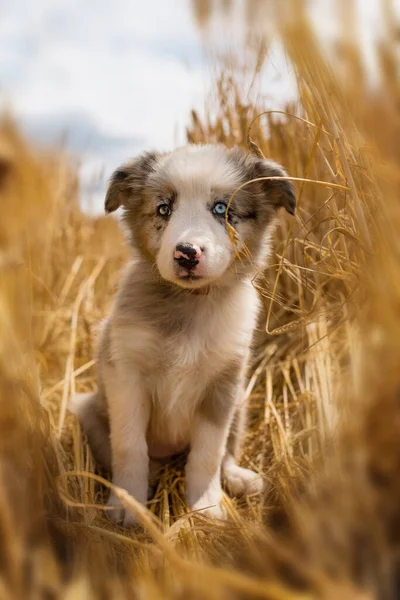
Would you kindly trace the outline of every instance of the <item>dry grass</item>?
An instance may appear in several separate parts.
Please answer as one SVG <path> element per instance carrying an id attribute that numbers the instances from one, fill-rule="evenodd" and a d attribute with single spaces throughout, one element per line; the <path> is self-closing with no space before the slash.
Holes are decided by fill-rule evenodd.
<path id="1" fill-rule="evenodd" d="M 79 184 L 64 157 L 34 153 L 7 118 L 0 129 L 0 464 L 0 598 L 214 598 L 397 597 L 399 573 L 400 417 L 398 396 L 400 353 L 399 167 L 399 88 L 391 27 L 386 42 L 376 51 L 382 68 L 379 88 L 372 92 L 360 64 L 360 53 L 347 41 L 341 52 L 341 70 L 353 78 L 337 80 L 320 51 L 299 2 L 293 19 L 280 20 L 281 35 L 298 79 L 299 104 L 278 115 L 270 112 L 252 123 L 251 137 L 265 155 L 282 162 L 296 181 L 299 208 L 296 220 L 283 217 L 271 266 L 256 283 L 264 299 L 265 314 L 260 327 L 257 351 L 248 387 L 250 427 L 242 462 L 262 472 L 268 485 L 264 498 L 239 502 L 226 499 L 231 520 L 216 525 L 197 515 L 186 515 L 181 464 L 166 466 L 149 512 L 140 508 L 121 491 L 125 503 L 140 514 L 145 529 L 129 532 L 111 524 L 101 510 L 108 482 L 90 475 L 96 469 L 76 422 L 65 411 L 69 394 L 94 387 L 93 350 L 97 324 L 107 311 L 121 267 L 128 255 L 115 220 L 85 216 L 79 208 Z M 218 116 L 203 123 L 195 113 L 187 134 L 190 142 L 221 141 L 229 145 L 246 143 L 248 127 L 264 107 L 244 104 L 243 82 L 232 73 L 218 78 Z M 181 530 L 174 524 L 183 518 Z"/>

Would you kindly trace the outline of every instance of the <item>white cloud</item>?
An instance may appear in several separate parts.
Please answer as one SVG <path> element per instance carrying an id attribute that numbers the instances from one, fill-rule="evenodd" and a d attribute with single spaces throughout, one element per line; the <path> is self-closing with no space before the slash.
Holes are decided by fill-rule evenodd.
<path id="1" fill-rule="evenodd" d="M 0 32 L 0 54 L 8 57 L 7 64 L 2 65 L 2 78 L 17 113 L 23 115 L 56 114 L 73 111 L 87 112 L 106 131 L 111 131 L 117 135 L 128 134 L 144 135 L 152 144 L 172 145 L 175 125 L 180 124 L 193 104 L 198 104 L 203 92 L 205 82 L 201 66 L 199 44 L 190 25 L 189 15 L 183 11 L 167 10 L 167 3 L 154 0 L 143 2 L 100 2 L 93 3 L 59 2 L 55 10 L 47 0 L 36 2 L 34 11 L 30 2 L 20 0 L 13 7 Z M 19 73 L 10 75 L 8 69 L 11 59 Z M 12 57 L 6 51 L 11 39 L 14 49 Z"/>

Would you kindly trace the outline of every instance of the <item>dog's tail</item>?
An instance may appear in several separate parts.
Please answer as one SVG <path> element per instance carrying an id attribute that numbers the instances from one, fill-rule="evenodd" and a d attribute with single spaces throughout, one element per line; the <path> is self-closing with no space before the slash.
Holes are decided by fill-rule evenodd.
<path id="1" fill-rule="evenodd" d="M 106 404 L 105 399 L 99 390 L 92 393 L 77 393 L 70 398 L 68 406 L 70 412 L 76 416 L 88 440 L 89 445 L 96 462 L 103 467 L 109 470 L 111 469 L 111 451 L 109 433 L 109 423 L 106 408 Z"/>

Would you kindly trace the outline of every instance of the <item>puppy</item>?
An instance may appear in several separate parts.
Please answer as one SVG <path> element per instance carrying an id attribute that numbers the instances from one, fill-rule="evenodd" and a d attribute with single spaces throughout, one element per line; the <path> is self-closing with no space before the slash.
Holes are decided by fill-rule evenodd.
<path id="1" fill-rule="evenodd" d="M 114 483 L 125 489 L 140 502 L 147 502 L 149 472 L 167 457 L 188 450 L 186 469 L 186 494 L 189 507 L 215 517 L 223 517 L 221 478 L 234 495 L 261 492 L 262 481 L 258 474 L 237 465 L 245 419 L 244 390 L 246 370 L 258 309 L 258 297 L 251 281 L 258 270 L 265 267 L 278 208 L 282 207 L 294 215 L 296 202 L 293 186 L 289 181 L 275 180 L 256 181 L 238 191 L 228 208 L 229 197 L 243 182 L 264 177 L 286 176 L 285 171 L 274 162 L 258 158 L 239 149 L 228 149 L 221 145 L 190 145 L 165 154 L 146 153 L 120 167 L 112 176 L 105 201 L 105 209 L 108 214 L 121 206 L 135 256 L 126 269 L 111 313 L 103 327 L 97 356 L 98 388 L 94 394 L 76 397 L 71 408 L 79 418 L 96 460 L 112 470 Z M 124 510 L 112 493 L 108 505 L 117 507 L 112 516 L 129 527 L 135 518 Z"/>

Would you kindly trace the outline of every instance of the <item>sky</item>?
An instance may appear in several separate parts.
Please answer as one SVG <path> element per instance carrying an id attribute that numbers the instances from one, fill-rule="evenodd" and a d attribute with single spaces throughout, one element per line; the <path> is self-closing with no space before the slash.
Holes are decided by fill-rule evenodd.
<path id="1" fill-rule="evenodd" d="M 200 32 L 194 22 L 190 0 L 0 0 L 0 110 L 10 110 L 31 140 L 41 146 L 63 145 L 72 156 L 79 159 L 84 206 L 95 211 L 100 210 L 108 176 L 120 163 L 146 149 L 167 150 L 185 142 L 185 128 L 189 121 L 192 107 L 202 113 L 212 79 L 212 70 L 204 53 Z M 279 105 L 296 95 L 292 74 L 279 45 L 275 44 L 270 62 L 265 74 L 262 88 L 268 95 L 270 105 Z M 240 35 L 236 20 L 225 22 L 216 19 L 212 32 L 225 49 L 234 47 Z M 376 8 L 380 0 L 357 0 L 361 7 L 361 26 L 368 46 L 370 33 L 376 29 Z M 333 0 L 323 0 L 324 10 L 320 10 L 321 2 L 315 2 L 315 18 L 324 35 L 332 38 L 335 34 L 333 23 L 325 14 Z"/>

